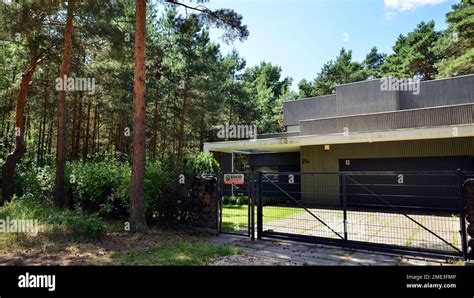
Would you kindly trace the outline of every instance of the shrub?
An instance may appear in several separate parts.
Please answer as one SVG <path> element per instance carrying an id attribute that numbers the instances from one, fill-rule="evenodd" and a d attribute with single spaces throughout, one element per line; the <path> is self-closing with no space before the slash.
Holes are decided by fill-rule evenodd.
<path id="1" fill-rule="evenodd" d="M 171 174 L 162 167 L 161 163 L 157 162 L 150 162 L 146 164 L 145 173 L 144 189 L 145 193 L 145 204 L 146 216 L 149 221 L 155 221 L 160 218 L 169 217 L 169 214 L 177 212 L 176 211 L 177 198 L 173 196 L 173 180 Z"/>
<path id="2" fill-rule="evenodd" d="M 71 192 L 76 203 L 88 212 L 92 213 L 96 212 L 101 215 L 123 219 L 127 217 L 128 211 L 128 187 L 130 179 L 130 166 L 126 164 L 113 162 L 87 162 L 89 163 L 72 162 L 68 164 L 66 176 L 66 183 L 67 187 Z"/>
<path id="3" fill-rule="evenodd" d="M 14 196 L 11 201 L 6 203 L 0 210 L 0 218 L 5 219 L 8 217 L 13 219 L 27 219 L 38 220 L 39 223 L 52 225 L 56 229 L 64 229 L 74 237 L 78 237 L 99 238 L 106 230 L 106 224 L 102 221 L 100 217 L 95 214 L 87 215 L 81 209 L 71 210 L 60 210 L 53 206 L 51 202 L 39 199 L 30 194 L 19 197 Z"/>
<path id="4" fill-rule="evenodd" d="M 71 174 L 74 179 L 69 181 L 73 196 L 77 203 L 85 210 L 91 213 L 95 212 L 100 215 L 112 218 L 120 218 L 124 220 L 128 218 L 129 199 L 128 195 L 131 171 L 130 165 L 126 163 L 110 162 L 98 162 L 90 163 L 71 163 L 70 168 Z M 144 190 L 144 201 L 147 220 L 153 221 L 160 217 L 160 212 L 165 212 L 165 208 L 172 208 L 172 203 L 176 201 L 175 197 L 170 198 L 173 182 L 171 174 L 163 168 L 159 162 L 148 162 L 145 169 Z"/>
<path id="5" fill-rule="evenodd" d="M 214 174 L 220 171 L 220 166 L 216 159 L 215 160 L 213 156 L 211 153 L 207 153 L 201 152 L 196 155 L 189 160 L 190 166 L 189 168 L 192 170 L 193 174 L 205 175 Z"/>
<path id="6" fill-rule="evenodd" d="M 62 215 L 59 218 L 59 223 L 56 223 L 56 226 L 64 225 L 71 233 L 73 237 L 84 236 L 93 238 L 97 238 L 101 236 L 106 230 L 107 226 L 97 214 L 91 214 L 87 215 L 80 209 L 76 209 L 74 210 L 69 210 L 63 211 Z"/>
<path id="7" fill-rule="evenodd" d="M 127 220 L 129 216 L 129 199 L 128 195 L 131 170 L 130 164 L 126 162 L 109 161 L 87 162 L 72 161 L 67 163 L 65 177 L 65 196 L 70 203 L 69 207 L 73 209 L 80 209 L 89 214 L 114 219 Z M 180 198 L 186 194 L 186 187 L 177 186 L 173 174 L 169 171 L 159 162 L 148 162 L 145 169 L 144 196 L 146 215 L 148 221 L 169 220 L 179 217 L 179 210 Z M 50 200 L 53 194 L 55 173 L 54 168 L 47 166 L 38 168 L 33 160 L 26 158 L 19 165 L 15 177 L 15 192 L 18 197 L 33 197 L 39 200 Z M 74 226 L 78 216 L 77 214 L 70 214 L 68 224 Z M 188 175 L 186 182 L 192 182 L 192 178 Z"/>
<path id="8" fill-rule="evenodd" d="M 41 167 L 37 167 L 32 159 L 26 157 L 18 164 L 14 178 L 14 193 L 18 196 L 28 195 L 30 194 L 39 198 L 49 198 L 52 196 L 54 187 L 54 169 L 48 166 Z"/>
<path id="9" fill-rule="evenodd" d="M 240 194 L 239 195 L 233 196 L 224 196 L 222 200 L 222 203 L 225 205 L 236 205 L 240 206 L 243 205 L 248 204 L 248 197 Z"/>

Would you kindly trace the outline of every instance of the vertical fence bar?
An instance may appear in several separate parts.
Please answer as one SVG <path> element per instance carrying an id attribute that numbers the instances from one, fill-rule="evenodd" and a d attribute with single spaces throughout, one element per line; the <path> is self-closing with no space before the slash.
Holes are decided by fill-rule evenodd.
<path id="1" fill-rule="evenodd" d="M 463 172 L 459 169 L 458 168 L 457 173 L 458 190 L 459 206 L 460 226 L 460 230 L 462 245 L 462 251 L 464 260 L 467 260 L 468 256 L 468 250 L 466 230 L 466 215 L 465 211 L 466 203 L 463 187 L 464 189 Z"/>
<path id="2" fill-rule="evenodd" d="M 344 235 L 344 239 L 347 240 L 348 240 L 347 226 L 347 201 L 346 184 L 345 173 L 342 173 L 341 176 L 342 193 L 343 209 L 343 221 Z"/>
<path id="3" fill-rule="evenodd" d="M 251 172 L 247 172 L 249 173 L 244 173 L 244 178 L 247 182 L 247 200 L 248 198 L 247 207 L 247 235 L 250 236 L 251 236 L 251 200 L 253 192 L 253 185 L 252 176 Z"/>
<path id="4" fill-rule="evenodd" d="M 263 229 L 263 211 L 262 200 L 263 194 L 262 196 L 263 191 L 263 187 L 262 183 L 263 183 L 262 177 L 262 173 L 261 172 L 257 172 L 257 239 L 262 239 Z"/>
<path id="5" fill-rule="evenodd" d="M 257 185 L 254 172 L 250 172 L 249 175 L 251 180 L 252 188 L 251 196 L 249 198 L 250 218 L 250 234 L 251 240 L 255 240 L 255 219 L 254 208 L 257 190 Z"/>
<path id="6" fill-rule="evenodd" d="M 219 176 L 218 172 L 215 176 L 215 197 L 216 195 L 215 202 L 216 206 L 215 204 L 216 209 L 215 213 L 216 227 L 215 227 L 218 233 L 220 233 L 219 222 L 220 216 L 220 212 L 219 208 L 220 204 L 220 200 L 221 196 L 220 195 L 220 191 L 221 187 L 220 186 Z"/>
<path id="7" fill-rule="evenodd" d="M 218 193 L 218 197 L 217 201 L 218 207 L 218 232 L 221 233 L 222 231 L 222 212 L 223 190 L 224 186 L 223 185 L 224 181 L 223 176 L 225 175 L 221 172 L 219 173 L 218 174 L 218 187 L 219 185 Z"/>

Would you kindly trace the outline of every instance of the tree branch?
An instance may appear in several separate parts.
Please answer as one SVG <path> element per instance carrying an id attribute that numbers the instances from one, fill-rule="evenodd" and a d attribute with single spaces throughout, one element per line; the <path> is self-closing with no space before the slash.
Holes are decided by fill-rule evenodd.
<path id="1" fill-rule="evenodd" d="M 218 14 L 213 11 L 202 5 L 198 5 L 194 7 L 181 3 L 176 0 L 165 0 L 166 3 L 175 4 L 175 5 L 179 5 L 185 8 L 187 13 L 187 9 L 197 11 L 211 17 L 215 20 L 217 20 L 221 22 L 230 28 L 235 29 L 236 29 L 240 32 L 240 36 L 239 39 L 243 39 L 244 38 L 248 35 L 248 31 L 246 30 L 245 26 L 241 27 L 235 23 L 231 22 L 226 18 Z"/>

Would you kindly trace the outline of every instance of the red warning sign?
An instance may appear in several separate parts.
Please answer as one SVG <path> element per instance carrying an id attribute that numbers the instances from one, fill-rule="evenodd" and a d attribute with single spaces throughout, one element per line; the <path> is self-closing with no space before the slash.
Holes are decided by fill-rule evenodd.
<path id="1" fill-rule="evenodd" d="M 224 184 L 229 184 L 240 185 L 244 184 L 244 174 L 224 174 Z"/>

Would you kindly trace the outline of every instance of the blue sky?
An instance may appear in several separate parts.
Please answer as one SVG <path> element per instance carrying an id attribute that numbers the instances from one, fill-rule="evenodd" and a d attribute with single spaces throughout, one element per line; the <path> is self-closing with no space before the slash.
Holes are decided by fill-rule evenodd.
<path id="1" fill-rule="evenodd" d="M 247 66 L 257 65 L 263 60 L 281 66 L 283 75 L 293 77 L 293 89 L 297 90 L 297 83 L 302 79 L 312 80 L 325 62 L 336 57 L 342 47 L 352 50 L 354 59 L 360 62 L 374 45 L 382 52 L 391 53 L 393 44 L 400 33 L 405 34 L 413 30 L 420 21 L 435 20 L 437 30 L 446 28 L 445 15 L 457 1 L 453 0 L 211 0 L 206 6 L 210 8 L 231 8 L 243 16 L 243 20 L 250 32 L 249 38 L 243 42 L 237 41 L 230 45 L 224 44 L 219 38 L 221 32 L 213 30 L 211 35 L 214 41 L 219 42 L 223 53 L 226 54 L 234 48 L 247 60 Z"/>

